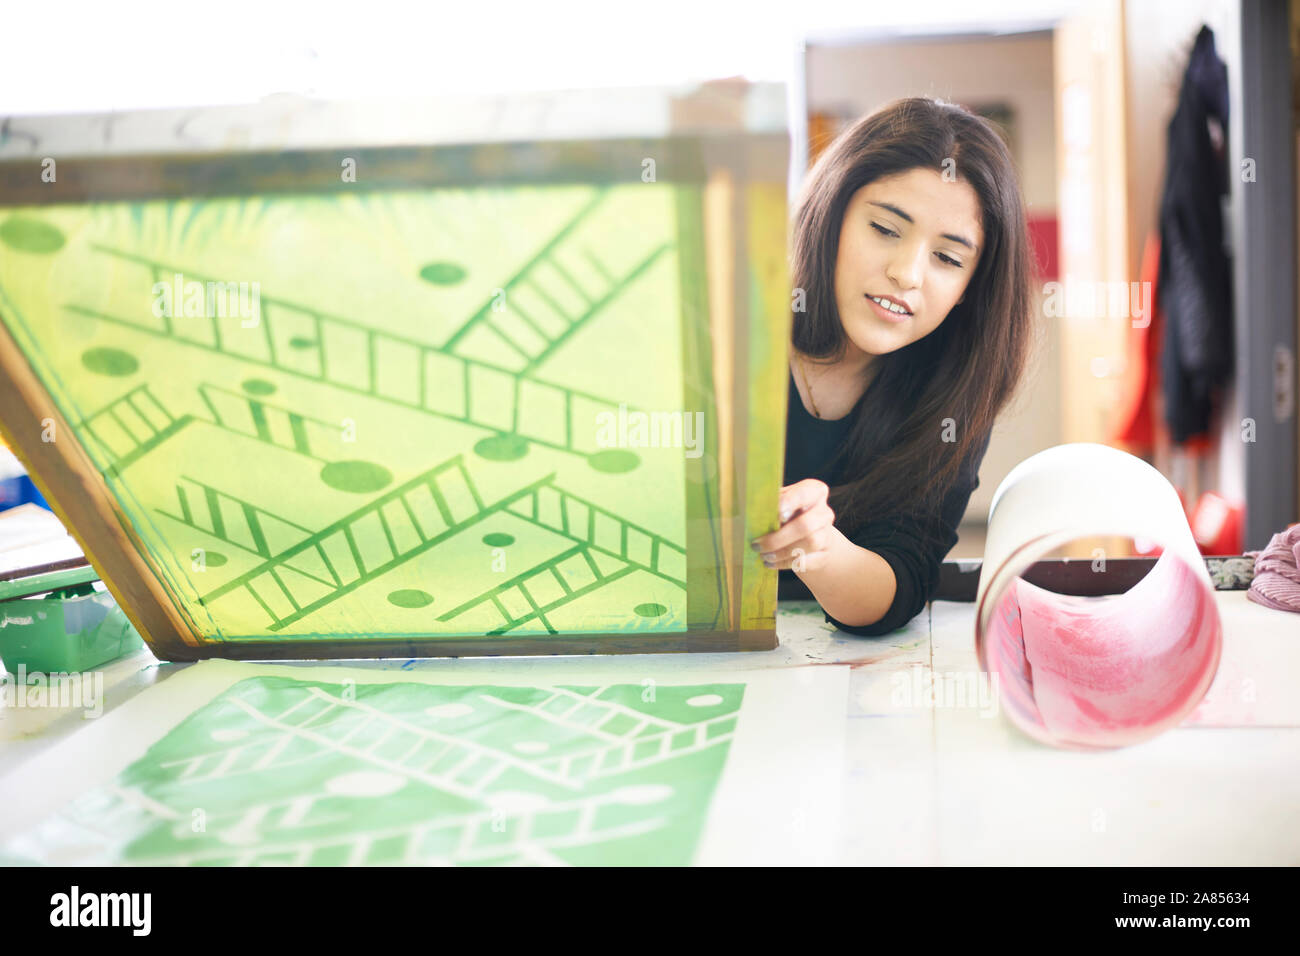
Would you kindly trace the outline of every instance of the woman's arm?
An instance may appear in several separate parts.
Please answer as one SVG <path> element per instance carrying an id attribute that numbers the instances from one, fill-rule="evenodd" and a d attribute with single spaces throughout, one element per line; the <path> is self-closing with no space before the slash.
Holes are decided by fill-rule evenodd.
<path id="1" fill-rule="evenodd" d="M 834 515 L 827 503 L 827 485 L 811 478 L 781 489 L 782 528 L 753 542 L 769 567 L 790 568 L 816 598 L 830 623 L 853 634 L 876 637 L 904 626 L 922 610 L 937 588 L 942 561 L 958 540 L 957 527 L 978 484 L 978 470 L 992 434 L 986 434 L 964 464 L 961 477 L 948 492 L 937 515 L 926 517 L 891 514 L 865 524 L 849 539 L 833 525 Z"/>
<path id="2" fill-rule="evenodd" d="M 851 543 L 885 561 L 892 571 L 895 585 L 893 603 L 880 618 L 868 625 L 862 626 L 837 618 L 829 612 L 825 615 L 828 622 L 846 632 L 861 636 L 877 636 L 886 634 L 905 626 L 921 612 L 937 586 L 943 557 L 957 541 L 956 530 L 945 530 L 945 535 L 937 539 L 926 535 L 922 524 L 914 517 L 891 515 L 881 520 L 869 522 L 850 539 Z"/>
<path id="3" fill-rule="evenodd" d="M 811 570 L 803 569 L 797 555 L 792 564 L 793 571 L 807 586 L 826 614 L 848 626 L 864 627 L 879 621 L 893 606 L 897 585 L 896 576 L 890 564 L 878 554 L 854 543 L 833 527 L 831 541 L 828 546 L 828 560 Z"/>
<path id="4" fill-rule="evenodd" d="M 768 567 L 792 569 L 804 583 L 830 618 L 851 627 L 866 627 L 882 619 L 894 604 L 897 594 L 897 580 L 894 569 L 884 557 L 849 540 L 834 524 L 834 513 L 827 504 L 828 486 L 818 479 L 806 479 L 781 489 L 781 526 L 778 530 L 756 539 L 753 544 Z"/>

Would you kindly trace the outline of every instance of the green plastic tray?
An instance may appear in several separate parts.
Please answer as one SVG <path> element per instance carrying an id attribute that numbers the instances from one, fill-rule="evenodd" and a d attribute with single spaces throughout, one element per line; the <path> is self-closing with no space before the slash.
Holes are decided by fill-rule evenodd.
<path id="1" fill-rule="evenodd" d="M 0 660 L 9 673 L 17 673 L 21 665 L 28 672 L 56 673 L 85 671 L 122 656 L 143 646 L 143 640 L 109 592 L 94 590 L 92 582 L 98 577 L 93 568 L 86 567 L 47 574 L 48 580 L 32 579 L 0 585 Z M 6 592 L 22 589 L 30 593 L 34 584 L 51 585 L 51 590 L 46 594 L 3 600 Z"/>

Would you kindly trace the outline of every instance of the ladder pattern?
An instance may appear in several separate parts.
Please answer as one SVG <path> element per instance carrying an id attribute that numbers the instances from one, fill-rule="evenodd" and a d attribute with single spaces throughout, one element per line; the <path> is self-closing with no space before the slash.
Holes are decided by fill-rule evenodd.
<path id="1" fill-rule="evenodd" d="M 444 349 L 455 352 L 476 333 L 487 332 L 490 343 L 506 347 L 504 364 L 519 375 L 530 375 L 568 339 L 603 310 L 673 246 L 667 242 L 654 247 L 623 275 L 615 276 L 590 248 L 578 241 L 570 241 L 574 231 L 606 197 L 603 190 L 506 283 L 504 308 L 497 310 L 495 299 L 490 299 L 446 341 Z M 575 274 L 573 258 L 583 262 L 586 285 Z"/>
<path id="2" fill-rule="evenodd" d="M 622 518 L 609 510 L 552 485 L 539 486 L 519 498 L 508 508 L 511 512 L 534 524 L 556 532 L 685 588 L 686 551 L 668 539 Z"/>
<path id="3" fill-rule="evenodd" d="M 477 797 L 504 772 L 512 769 L 542 781 L 571 790 L 580 789 L 577 783 L 511 753 L 443 733 L 385 713 L 362 700 L 346 700 L 316 687 L 307 687 L 307 695 L 277 717 L 265 715 L 249 702 L 234 697 L 231 703 L 267 727 L 284 733 L 268 747 L 237 746 L 228 751 L 196 755 L 183 761 L 162 764 L 163 768 L 182 767 L 178 779 L 199 783 L 240 773 L 280 767 L 276 759 L 298 739 L 353 758 L 369 766 L 394 772 L 438 790 L 469 798 Z M 337 720 L 344 714 L 362 716 L 360 720 Z M 297 720 L 288 719 L 295 710 L 300 712 Z"/>
<path id="4" fill-rule="evenodd" d="M 487 633 L 495 635 L 505 633 L 534 619 L 539 619 L 551 634 L 559 633 L 546 618 L 547 614 L 632 572 L 637 568 L 624 564 L 612 569 L 608 565 L 602 568 L 584 545 L 577 545 L 467 600 L 439 616 L 438 621 L 447 622 L 487 602 L 491 602 L 501 618 L 502 624 Z"/>
<path id="5" fill-rule="evenodd" d="M 503 708 L 537 713 L 558 726 L 585 731 L 603 742 L 591 749 L 541 761 L 541 765 L 567 779 L 575 777 L 591 778 L 626 772 L 726 743 L 734 733 L 736 718 L 730 713 L 687 725 L 655 717 L 600 698 L 606 687 L 600 687 L 587 696 L 568 688 L 555 688 L 548 699 L 534 707 L 524 707 L 484 694 L 484 699 Z M 608 730 L 618 720 L 625 728 L 617 734 Z"/>
<path id="6" fill-rule="evenodd" d="M 346 865 L 418 863 L 564 865 L 571 849 L 587 860 L 600 850 L 625 863 L 623 847 L 652 859 L 663 850 L 633 838 L 656 833 L 661 841 L 695 840 L 725 760 L 744 690 L 736 685 L 679 688 L 679 700 L 712 690 L 697 719 L 676 707 L 674 719 L 657 712 L 662 705 L 644 701 L 640 685 L 523 687 L 390 684 L 344 686 L 285 678 L 250 678 L 228 689 L 181 723 L 114 781 L 85 795 L 9 846 L 32 858 L 80 852 L 80 863 L 180 865 L 281 863 Z M 655 761 L 637 750 L 656 751 L 660 763 L 649 778 L 643 770 Z M 191 828 L 194 807 L 205 807 L 203 828 Z M 75 848 L 59 838 L 75 832 Z"/>
<path id="7" fill-rule="evenodd" d="M 198 393 L 212 415 L 212 423 L 221 428 L 303 455 L 323 461 L 327 459 L 313 450 L 325 443 L 340 444 L 343 426 L 277 405 L 249 395 L 206 383 L 199 386 Z"/>
<path id="8" fill-rule="evenodd" d="M 103 297 L 31 292 L 48 332 L 29 330 L 30 336 L 55 335 L 58 314 L 91 336 L 84 352 L 80 334 L 51 352 L 70 397 L 71 420 L 110 482 L 179 607 L 206 640 L 307 640 L 335 630 L 363 640 L 424 627 L 469 635 L 593 630 L 647 633 L 683 624 L 686 551 L 649 527 L 681 539 L 682 502 L 631 500 L 652 470 L 672 481 L 675 461 L 606 450 L 595 415 L 633 410 L 617 394 L 673 395 L 681 330 L 672 253 L 678 231 L 668 190 L 572 184 L 556 191 L 450 190 L 444 195 L 383 194 L 372 207 L 281 196 L 264 231 L 228 204 L 180 198 L 103 215 L 60 255 L 112 280 Z M 329 269 L 329 236 L 373 227 L 376 241 L 424 251 L 421 259 L 378 256 L 361 271 L 376 284 L 392 278 L 391 294 L 331 295 L 290 264 L 310 255 Z M 523 536 L 511 553 L 511 574 L 487 574 L 479 545 Z M 175 263 L 191 263 L 223 275 L 259 276 L 286 296 L 270 295 Z M 147 310 L 142 301 L 145 280 L 170 292 L 184 278 L 172 308 Z M 429 467 L 457 452 L 488 461 L 476 475 L 488 500 L 461 465 Z M 355 414 L 364 443 L 355 456 L 340 455 L 341 428 Z M 489 205 L 511 213 L 500 237 L 471 219 Z M 602 346 L 623 359 L 578 391 Z M 212 574 L 186 573 L 195 544 L 212 548 Z M 375 588 L 375 624 L 355 624 L 366 584 Z M 411 584 L 417 567 L 440 578 L 436 608 L 422 583 Z M 494 284 L 509 293 L 502 313 L 481 297 Z M 668 381 L 645 375 L 650 355 L 665 357 Z M 235 309 L 213 310 L 213 288 L 238 296 Z M 268 244 L 279 222 L 295 225 L 287 244 Z M 583 613 L 591 605 L 617 625 L 596 627 Z M 615 510 L 552 487 L 560 481 Z M 231 258 L 231 236 L 253 239 Z M 652 285 L 665 293 L 668 309 L 659 310 Z"/>
<path id="9" fill-rule="evenodd" d="M 460 356 L 450 351 L 273 296 L 261 295 L 258 326 L 223 340 L 219 317 L 213 316 L 178 327 L 168 315 L 157 317 L 155 325 L 142 323 L 78 305 L 64 306 L 71 312 L 191 346 L 353 393 L 501 434 L 515 434 L 546 447 L 582 455 L 596 452 L 595 433 L 590 424 L 599 411 L 616 412 L 620 404 L 596 395 L 515 374 L 513 367 Z M 147 258 L 93 244 L 97 251 L 146 266 L 155 277 L 182 270 Z M 219 282 L 215 278 L 188 271 L 194 282 Z"/>
<path id="10" fill-rule="evenodd" d="M 183 476 L 176 486 L 179 514 L 161 508 L 155 509 L 159 513 L 216 538 L 266 559 L 311 535 L 312 530 L 191 477 Z M 314 577 L 310 569 L 299 567 L 301 573 Z M 322 584 L 331 582 L 317 577 Z"/>
<path id="11" fill-rule="evenodd" d="M 624 824 L 605 824 L 598 822 L 609 808 L 622 809 L 639 799 L 633 788 L 627 793 L 618 792 L 551 803 L 543 809 L 524 809 L 510 814 L 508 839 L 496 835 L 502 816 L 493 809 L 433 816 L 413 826 L 399 824 L 380 826 L 333 840 L 292 834 L 317 801 L 284 800 L 240 813 L 210 816 L 208 823 L 229 846 L 189 852 L 145 855 L 134 861 L 144 865 L 190 866 L 203 865 L 255 866 L 273 864 L 299 866 L 316 863 L 347 866 L 408 864 L 507 865 L 565 866 L 569 863 L 555 851 L 620 840 L 663 829 L 670 822 L 666 816 L 654 816 Z M 143 811 L 124 802 L 117 816 L 118 825 L 140 824 Z M 240 850 L 238 844 L 256 843 Z"/>
<path id="12" fill-rule="evenodd" d="M 152 393 L 146 383 L 134 388 L 84 419 L 77 427 L 78 431 L 90 435 L 108 457 L 108 464 L 103 471 L 105 477 L 117 477 L 127 467 L 196 419 L 190 415 L 174 417 Z"/>
<path id="13" fill-rule="evenodd" d="M 206 606 L 231 592 L 244 590 L 268 614 L 270 631 L 278 631 L 382 575 L 428 549 L 505 508 L 517 498 L 554 479 L 550 474 L 490 505 L 485 505 L 459 455 L 408 481 L 201 597 Z"/>

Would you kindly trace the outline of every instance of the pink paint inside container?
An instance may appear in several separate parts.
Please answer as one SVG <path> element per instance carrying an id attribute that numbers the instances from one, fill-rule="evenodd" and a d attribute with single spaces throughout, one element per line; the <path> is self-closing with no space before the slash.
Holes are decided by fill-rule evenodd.
<path id="1" fill-rule="evenodd" d="M 1008 717 L 1030 735 L 1049 744 L 1084 748 L 1111 748 L 1141 742 L 1179 724 L 1198 704 L 1214 679 L 1221 650 L 1221 624 L 1212 589 L 1180 558 L 1166 551 L 1143 579 L 1123 594 L 1085 597 L 1054 593 L 1017 576 L 1002 594 L 983 642 L 982 665 L 995 676 Z"/>

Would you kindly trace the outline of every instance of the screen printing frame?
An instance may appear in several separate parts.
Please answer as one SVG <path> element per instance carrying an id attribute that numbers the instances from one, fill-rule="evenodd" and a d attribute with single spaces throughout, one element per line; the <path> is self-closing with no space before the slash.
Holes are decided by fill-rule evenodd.
<path id="1" fill-rule="evenodd" d="M 789 143 L 786 134 L 730 130 L 622 138 L 387 145 L 189 152 L 169 147 L 135 154 L 68 155 L 57 159 L 57 179 L 43 175 L 50 161 L 33 148 L 29 158 L 0 157 L 0 214 L 10 207 L 122 200 L 485 184 L 613 183 L 641 181 L 645 157 L 655 157 L 658 177 L 698 191 L 699 228 L 680 231 L 680 280 L 707 286 L 708 315 L 703 317 L 683 294 L 682 326 L 708 321 L 708 355 L 691 348 L 694 338 L 684 335 L 684 362 L 712 392 L 692 395 L 688 373 L 684 408 L 707 406 L 716 414 L 718 437 L 716 501 L 708 482 L 687 482 L 687 630 L 661 633 L 563 633 L 541 636 L 449 636 L 279 640 L 201 639 L 170 591 L 118 501 L 3 321 L 0 328 L 0 430 L 132 623 L 159 658 L 177 661 L 217 657 L 260 660 L 766 650 L 775 647 L 776 571 L 764 568 L 746 542 L 777 527 L 772 507 L 781 479 L 784 441 L 749 442 L 759 425 L 775 422 L 783 437 L 786 405 L 786 355 L 749 334 L 758 322 L 787 342 L 790 320 L 787 264 L 782 240 L 786 233 L 786 181 Z M 350 158 L 361 172 L 357 182 L 342 183 L 339 165 Z M 706 468 L 702 457 L 687 467 Z"/>

